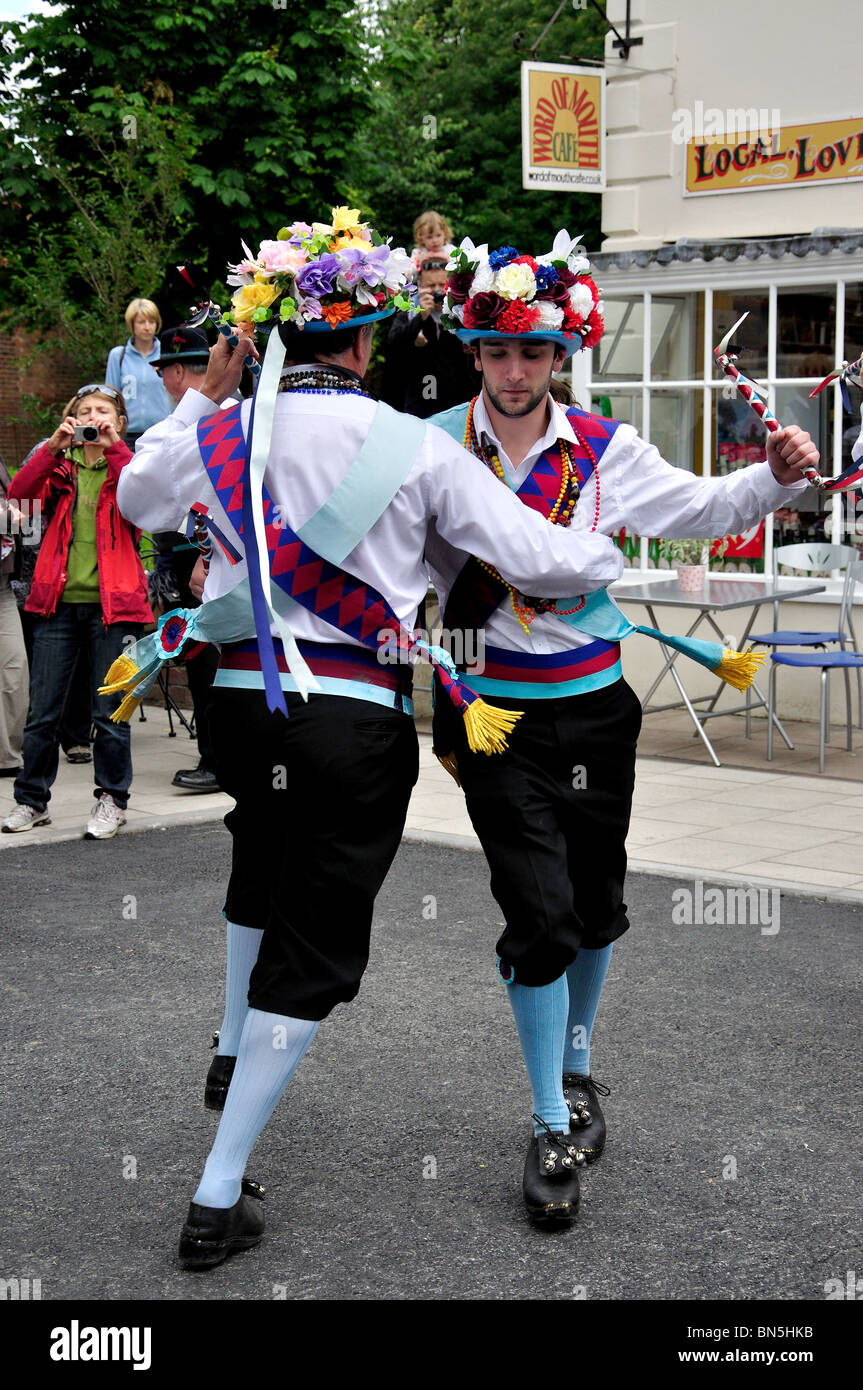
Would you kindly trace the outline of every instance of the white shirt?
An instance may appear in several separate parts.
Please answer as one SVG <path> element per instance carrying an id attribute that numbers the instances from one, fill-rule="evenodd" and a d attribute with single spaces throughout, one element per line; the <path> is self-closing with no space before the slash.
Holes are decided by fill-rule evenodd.
<path id="1" fill-rule="evenodd" d="M 670 464 L 629 425 L 620 424 L 598 465 L 600 507 L 597 531 L 609 536 L 623 527 L 642 536 L 714 538 L 741 531 L 807 488 L 804 481 L 785 488 L 777 483 L 766 460 L 721 478 L 705 479 Z M 533 654 L 550 654 L 568 651 L 595 640 L 551 615 L 541 613 L 530 623 L 530 637 L 525 634 L 507 598 L 500 604 L 484 628 L 487 646 Z M 549 395 L 550 419 L 544 434 L 516 468 L 495 436 L 481 393 L 473 414 L 478 437 L 486 434 L 495 447 L 509 483 L 518 490 L 541 453 L 561 437 L 575 444 L 575 435 L 563 409 Z M 433 533 L 426 554 L 443 613 L 453 582 L 468 558 L 468 552 Z M 569 530 L 585 538 L 595 517 L 597 479 L 594 473 L 582 489 Z M 522 592 L 549 598 L 556 596 L 530 587 Z M 495 479 L 501 493 L 507 490 Z"/>
<path id="2" fill-rule="evenodd" d="M 438 428 L 426 422 L 423 444 L 400 489 L 368 534 L 343 562 L 345 571 L 375 586 L 387 599 L 404 625 L 413 628 L 418 604 L 428 590 L 423 557 L 432 518 L 437 532 L 463 554 L 474 553 L 498 567 L 511 582 L 527 592 L 560 597 L 602 588 L 622 573 L 622 556 L 608 539 L 582 530 L 553 527 L 515 498 L 482 464 Z M 277 396 L 272 442 L 264 482 L 291 528 L 302 526 L 330 496 L 359 452 L 378 406 L 371 399 L 346 393 L 313 395 L 286 392 Z M 150 532 L 177 529 L 194 502 L 203 502 L 230 539 L 243 549 L 204 470 L 197 443 L 196 422 L 217 411 L 213 401 L 189 388 L 172 414 L 139 438 L 135 455 L 121 474 L 117 504 L 130 522 Z M 203 601 L 225 594 L 247 575 L 245 560 L 233 567 L 215 544 Z M 296 638 L 333 643 L 350 639 L 303 608 L 291 612 L 291 626 Z M 249 401 L 242 404 L 243 427 L 248 430 Z"/>

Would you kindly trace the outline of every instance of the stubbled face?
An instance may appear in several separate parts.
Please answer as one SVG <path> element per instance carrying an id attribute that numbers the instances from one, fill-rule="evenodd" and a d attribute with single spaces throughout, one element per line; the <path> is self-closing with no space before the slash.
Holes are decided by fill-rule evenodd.
<path id="1" fill-rule="evenodd" d="M 161 373 L 162 382 L 169 395 L 176 401 L 180 400 L 186 388 L 186 384 L 184 380 L 185 374 L 182 364 L 172 363 L 162 368 Z"/>
<path id="2" fill-rule="evenodd" d="M 485 393 L 496 410 L 503 416 L 520 417 L 529 414 L 541 404 L 547 396 L 553 371 L 561 365 L 566 354 L 552 342 L 533 342 L 521 338 L 510 343 L 495 340 L 481 341 L 476 356 L 476 365 L 483 375 Z"/>

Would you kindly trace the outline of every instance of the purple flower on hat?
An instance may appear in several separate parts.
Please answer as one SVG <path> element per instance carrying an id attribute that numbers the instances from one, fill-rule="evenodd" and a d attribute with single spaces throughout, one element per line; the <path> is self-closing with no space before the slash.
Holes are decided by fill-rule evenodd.
<path id="1" fill-rule="evenodd" d="M 319 298 L 332 292 L 340 269 L 339 256 L 326 252 L 319 260 L 310 262 L 299 271 L 295 278 L 296 287 L 304 295 L 311 295 Z"/>
<path id="2" fill-rule="evenodd" d="M 488 258 L 488 263 L 492 270 L 497 271 L 518 258 L 519 253 L 514 247 L 506 246 L 497 249 L 490 254 Z"/>
<path id="3" fill-rule="evenodd" d="M 354 287 L 360 280 L 372 287 L 379 285 L 385 277 L 390 250 L 387 244 L 369 251 L 349 247 L 342 249 L 339 256 L 342 268 L 340 277 L 346 287 Z"/>

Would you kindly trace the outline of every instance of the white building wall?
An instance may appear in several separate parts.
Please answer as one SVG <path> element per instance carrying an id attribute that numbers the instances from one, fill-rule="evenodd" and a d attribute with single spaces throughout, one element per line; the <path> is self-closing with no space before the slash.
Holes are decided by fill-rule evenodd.
<path id="1" fill-rule="evenodd" d="M 810 8 L 775 0 L 728 0 L 712 5 L 703 0 L 631 0 L 632 33 L 645 39 L 624 61 L 612 47 L 613 33 L 606 38 L 608 188 L 603 197 L 603 251 L 648 248 L 681 238 L 712 239 L 811 232 L 817 227 L 863 227 L 863 183 L 826 183 L 712 196 L 683 197 L 685 146 L 672 141 L 675 110 L 695 110 L 696 100 L 708 107 L 778 109 L 783 125 L 863 116 L 863 88 L 859 79 L 863 57 L 863 6 L 850 0 L 820 0 Z M 626 0 L 607 0 L 608 19 L 624 32 Z"/>

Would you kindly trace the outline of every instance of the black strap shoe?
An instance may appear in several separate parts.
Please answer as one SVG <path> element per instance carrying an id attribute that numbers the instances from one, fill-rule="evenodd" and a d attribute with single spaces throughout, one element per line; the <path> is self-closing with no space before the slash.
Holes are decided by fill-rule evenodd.
<path id="1" fill-rule="evenodd" d="M 211 1062 L 206 1078 L 204 1102 L 205 1107 L 217 1111 L 223 1110 L 237 1060 L 235 1056 L 217 1055 Z M 218 1045 L 219 1032 L 213 1034 L 212 1049 Z"/>
<path id="2" fill-rule="evenodd" d="M 536 1223 L 553 1227 L 561 1227 L 571 1225 L 578 1211 L 580 1190 L 577 1168 L 585 1161 L 573 1144 L 570 1134 L 552 1131 L 539 1116 L 533 1114 L 532 1119 L 544 1126 L 545 1134 L 532 1137 L 525 1164 L 523 1182 L 523 1192 L 526 1208 Z"/>
<path id="3" fill-rule="evenodd" d="M 223 1111 L 226 1101 L 228 1091 L 236 1065 L 236 1057 L 224 1056 L 216 1056 L 213 1060 L 208 1071 L 206 1079 L 204 1102 L 206 1108 L 216 1111 Z"/>
<path id="4" fill-rule="evenodd" d="M 589 1076 L 572 1073 L 563 1073 L 563 1094 L 570 1112 L 571 1139 L 588 1164 L 598 1160 L 604 1149 L 606 1138 L 606 1123 L 599 1102 L 599 1095 L 608 1096 L 611 1090 Z"/>
<path id="5" fill-rule="evenodd" d="M 190 1203 L 188 1216 L 182 1230 L 179 1245 L 179 1260 L 186 1269 L 202 1269 L 214 1267 L 224 1261 L 234 1251 L 252 1248 L 260 1242 L 263 1236 L 265 1222 L 261 1204 L 265 1191 L 261 1185 L 243 1178 L 241 1197 L 231 1208 L 216 1208 Z"/>

